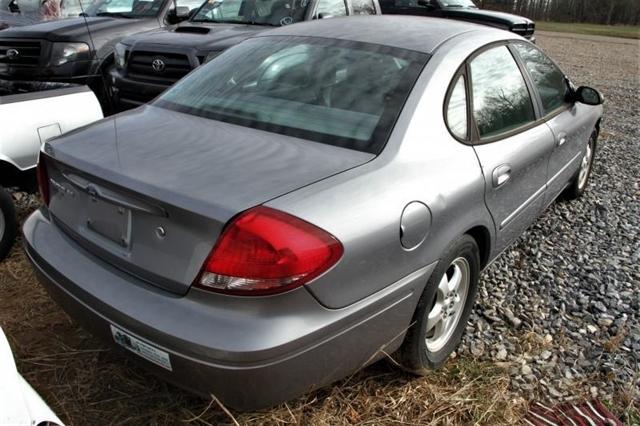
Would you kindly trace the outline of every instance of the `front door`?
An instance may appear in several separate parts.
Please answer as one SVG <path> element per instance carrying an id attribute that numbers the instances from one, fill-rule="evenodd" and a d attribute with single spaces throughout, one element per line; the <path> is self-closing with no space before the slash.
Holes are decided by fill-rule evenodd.
<path id="1" fill-rule="evenodd" d="M 549 162 L 548 171 L 548 185 L 547 203 L 551 203 L 565 187 L 567 183 L 575 174 L 579 168 L 592 129 L 588 120 L 589 114 L 580 114 L 580 109 L 586 106 L 569 101 L 570 88 L 564 75 L 551 59 L 532 44 L 523 42 L 512 44 L 515 50 L 521 59 L 539 95 L 540 108 L 543 116 L 554 135 L 555 146 Z"/>
<path id="2" fill-rule="evenodd" d="M 549 158 L 554 146 L 554 135 L 544 122 L 536 121 L 536 113 L 527 85 L 518 65 L 507 46 L 502 45 L 493 47 L 480 53 L 471 59 L 469 65 L 471 88 L 472 111 L 478 140 L 474 145 L 485 179 L 485 202 L 493 218 L 497 233 L 496 250 L 501 251 L 524 231 L 540 213 L 544 206 Z"/>

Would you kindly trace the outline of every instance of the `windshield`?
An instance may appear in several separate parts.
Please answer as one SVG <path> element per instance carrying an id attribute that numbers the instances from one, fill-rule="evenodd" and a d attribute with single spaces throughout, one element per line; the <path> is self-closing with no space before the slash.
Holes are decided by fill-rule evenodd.
<path id="1" fill-rule="evenodd" d="M 209 0 L 200 8 L 192 20 L 198 22 L 217 22 L 240 23 L 270 25 L 277 26 L 290 24 L 304 20 L 307 9 L 311 0 Z"/>
<path id="2" fill-rule="evenodd" d="M 428 55 L 392 47 L 324 38 L 271 36 L 250 39 L 226 51 L 179 82 L 162 95 L 153 105 L 212 119 L 319 142 L 377 154 L 383 147 L 418 76 L 428 59 Z"/>
<path id="3" fill-rule="evenodd" d="M 160 12 L 163 6 L 164 0 L 95 0 L 89 5 L 85 7 L 85 12 L 87 16 L 110 16 L 128 18 L 135 18 L 156 17 Z"/>
<path id="4" fill-rule="evenodd" d="M 438 0 L 439 5 L 444 8 L 451 7 L 469 7 L 476 8 L 476 6 L 473 2 L 472 0 Z"/>

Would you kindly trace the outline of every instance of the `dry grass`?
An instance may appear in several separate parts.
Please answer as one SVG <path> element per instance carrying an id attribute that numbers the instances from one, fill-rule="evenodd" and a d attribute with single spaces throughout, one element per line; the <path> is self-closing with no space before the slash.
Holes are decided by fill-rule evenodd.
<path id="1" fill-rule="evenodd" d="M 622 25 L 607 25 L 576 23 L 568 23 L 552 22 L 538 21 L 536 24 L 536 30 L 592 35 L 627 38 L 634 39 L 640 39 L 640 27 L 636 26 Z"/>
<path id="2" fill-rule="evenodd" d="M 527 402 L 510 391 L 509 364 L 486 364 L 463 358 L 452 360 L 442 369 L 420 378 L 409 375 L 388 362 L 379 362 L 330 387 L 266 411 L 251 413 L 237 413 L 226 410 L 213 397 L 210 402 L 197 398 L 150 375 L 129 357 L 107 347 L 77 326 L 58 308 L 36 281 L 34 273 L 18 245 L 0 267 L 0 324 L 7 335 L 16 357 L 19 370 L 64 421 L 70 424 L 180 424 L 197 425 L 220 424 L 303 424 L 316 425 L 351 424 L 488 424 L 493 425 L 517 423 L 526 409 Z M 25 217 L 28 207 L 19 212 Z"/>
<path id="3" fill-rule="evenodd" d="M 526 401 L 512 394 L 509 388 L 510 380 L 507 371 L 495 365 L 479 363 L 466 359 L 458 359 L 449 363 L 441 370 L 420 378 L 416 378 L 385 362 L 375 364 L 331 387 L 308 395 L 268 411 L 241 414 L 225 411 L 215 400 L 203 401 L 165 383 L 148 374 L 128 357 L 106 347 L 74 324 L 48 297 L 38 284 L 22 252 L 16 248 L 9 259 L 0 268 L 0 321 L 14 349 L 19 369 L 25 377 L 42 395 L 63 420 L 71 424 L 172 424 L 181 423 L 199 425 L 228 423 L 249 424 L 311 424 L 315 425 L 380 423 L 391 424 L 513 424 L 521 417 L 526 407 Z"/>

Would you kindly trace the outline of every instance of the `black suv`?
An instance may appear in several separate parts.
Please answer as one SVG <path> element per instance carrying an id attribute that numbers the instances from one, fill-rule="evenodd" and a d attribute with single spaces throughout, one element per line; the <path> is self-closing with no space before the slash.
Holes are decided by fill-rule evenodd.
<path id="1" fill-rule="evenodd" d="M 535 43 L 535 23 L 531 20 L 521 16 L 505 13 L 480 9 L 470 0 L 380 0 L 380 5 L 384 14 L 394 14 L 428 16 L 461 20 L 490 26 L 510 31 L 522 36 Z"/>
<path id="2" fill-rule="evenodd" d="M 116 69 L 112 74 L 114 103 L 122 110 L 138 106 L 151 100 L 192 70 L 232 46 L 260 32 L 275 26 L 288 25 L 296 22 L 342 16 L 380 14 L 380 7 L 377 0 L 207 0 L 190 20 L 172 29 L 167 29 L 138 34 L 124 39 L 116 47 Z"/>
<path id="3" fill-rule="evenodd" d="M 104 88 L 103 79 L 113 65 L 113 56 L 114 46 L 122 37 L 139 32 L 175 24 L 188 18 L 190 12 L 197 10 L 203 0 L 95 0 L 84 8 L 83 17 L 79 17 L 43 22 L 37 24 L 10 28 L 0 32 L 0 78 L 5 86 L 9 85 L 17 91 L 29 91 L 42 86 L 42 82 L 48 82 L 87 84 L 98 94 L 104 107 L 107 94 L 103 93 Z"/>

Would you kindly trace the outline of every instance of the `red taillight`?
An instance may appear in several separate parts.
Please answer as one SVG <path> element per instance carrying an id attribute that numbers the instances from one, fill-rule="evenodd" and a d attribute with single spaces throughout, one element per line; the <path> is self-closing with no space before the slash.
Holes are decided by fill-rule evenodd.
<path id="1" fill-rule="evenodd" d="M 280 211 L 261 206 L 248 210 L 237 217 L 228 224 L 213 249 L 197 282 L 197 286 L 211 290 L 233 294 L 257 295 L 279 293 L 300 286 L 323 273 L 337 262 L 343 253 L 343 247 L 337 239 L 325 231 L 307 222 Z"/>
<path id="2" fill-rule="evenodd" d="M 39 189 L 44 205 L 49 205 L 50 197 L 48 174 L 46 166 L 46 163 L 41 153 L 38 161 L 37 170 L 37 177 Z"/>

